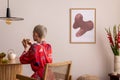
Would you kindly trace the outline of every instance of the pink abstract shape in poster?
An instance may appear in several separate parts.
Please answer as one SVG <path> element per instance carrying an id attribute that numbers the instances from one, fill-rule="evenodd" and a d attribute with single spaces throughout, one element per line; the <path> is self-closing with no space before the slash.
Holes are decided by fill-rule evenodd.
<path id="1" fill-rule="evenodd" d="M 76 13 L 75 19 L 75 23 L 74 21 L 73 28 L 75 29 L 80 28 L 76 34 L 76 37 L 79 37 L 86 33 L 88 31 L 92 30 L 94 26 L 93 22 L 91 20 L 85 21 L 83 19 L 83 15 L 79 13 L 77 15 Z"/>

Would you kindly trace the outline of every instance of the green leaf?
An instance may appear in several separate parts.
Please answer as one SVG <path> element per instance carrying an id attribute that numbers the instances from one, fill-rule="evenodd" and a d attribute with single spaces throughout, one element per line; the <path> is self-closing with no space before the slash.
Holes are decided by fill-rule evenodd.
<path id="1" fill-rule="evenodd" d="M 108 35 L 109 33 L 109 32 L 105 27 L 105 31 L 107 32 Z"/>
<path id="2" fill-rule="evenodd" d="M 115 45 L 116 46 L 111 46 L 111 48 L 113 52 L 114 55 L 119 55 L 119 48 Z"/>
<path id="3" fill-rule="evenodd" d="M 116 39 L 117 33 L 116 29 L 116 25 L 114 25 L 113 30 L 113 37 L 115 41 Z"/>

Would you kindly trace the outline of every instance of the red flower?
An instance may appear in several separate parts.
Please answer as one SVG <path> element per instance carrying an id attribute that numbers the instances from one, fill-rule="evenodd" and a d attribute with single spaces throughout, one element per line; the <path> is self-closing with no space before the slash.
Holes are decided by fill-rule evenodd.
<path id="1" fill-rule="evenodd" d="M 111 48 L 115 56 L 116 55 L 120 55 L 120 51 L 119 53 L 120 47 L 120 24 L 117 28 L 116 24 L 113 28 L 113 34 L 111 34 L 111 31 L 109 27 L 109 29 L 105 29 L 107 33 L 107 37 L 108 37 Z"/>
<path id="2" fill-rule="evenodd" d="M 111 34 L 108 34 L 108 38 L 111 45 L 114 46 L 114 45 Z"/>

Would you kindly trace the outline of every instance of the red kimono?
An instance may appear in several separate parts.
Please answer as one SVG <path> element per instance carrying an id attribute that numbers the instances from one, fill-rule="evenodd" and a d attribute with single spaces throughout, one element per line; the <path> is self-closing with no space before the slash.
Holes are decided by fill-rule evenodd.
<path id="1" fill-rule="evenodd" d="M 31 77 L 38 79 L 38 78 L 42 79 L 43 78 L 44 70 L 46 63 L 52 63 L 52 50 L 51 45 L 46 43 L 47 42 L 42 42 L 41 44 L 39 43 L 32 44 L 30 48 L 27 52 L 24 51 L 22 55 L 20 57 L 20 62 L 23 64 L 30 64 L 32 69 L 34 72 L 34 73 Z"/>

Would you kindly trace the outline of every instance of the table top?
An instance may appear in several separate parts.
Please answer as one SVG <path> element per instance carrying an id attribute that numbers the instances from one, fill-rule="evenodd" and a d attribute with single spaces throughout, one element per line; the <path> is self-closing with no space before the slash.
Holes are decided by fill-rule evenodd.
<path id="1" fill-rule="evenodd" d="M 0 63 L 0 67 L 2 65 L 16 65 L 14 64 L 18 65 L 16 64 L 21 64 L 19 60 L 20 59 L 16 59 L 12 60 L 8 60 L 8 62 L 6 63 Z"/>

